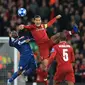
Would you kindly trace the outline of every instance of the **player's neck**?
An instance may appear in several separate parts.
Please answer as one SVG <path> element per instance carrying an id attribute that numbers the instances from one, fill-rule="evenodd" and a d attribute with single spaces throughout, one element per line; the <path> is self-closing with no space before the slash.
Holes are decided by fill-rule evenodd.
<path id="1" fill-rule="evenodd" d="M 40 27 L 42 25 L 37 25 L 35 24 L 36 27 Z"/>

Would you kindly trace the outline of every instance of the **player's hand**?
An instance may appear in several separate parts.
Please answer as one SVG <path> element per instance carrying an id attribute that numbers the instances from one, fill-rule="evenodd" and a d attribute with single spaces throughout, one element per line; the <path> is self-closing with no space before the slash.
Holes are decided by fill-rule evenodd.
<path id="1" fill-rule="evenodd" d="M 9 37 L 12 37 L 12 33 L 9 27 L 7 30 Z"/>
<path id="2" fill-rule="evenodd" d="M 48 69 L 47 65 L 48 67 L 48 59 L 44 59 L 42 62 L 44 70 L 47 71 Z"/>
<path id="3" fill-rule="evenodd" d="M 10 28 L 7 28 L 7 32 L 10 33 L 11 32 Z"/>
<path id="4" fill-rule="evenodd" d="M 26 43 L 29 43 L 30 41 L 30 39 L 28 39 L 27 38 Z"/>
<path id="5" fill-rule="evenodd" d="M 10 31 L 9 33 L 9 37 L 12 37 L 12 33 Z"/>
<path id="6" fill-rule="evenodd" d="M 45 59 L 42 61 L 45 66 L 49 65 L 48 64 L 48 59 Z"/>
<path id="7" fill-rule="evenodd" d="M 61 15 L 57 15 L 56 18 L 56 19 L 60 19 L 62 16 Z"/>
<path id="8" fill-rule="evenodd" d="M 18 30 L 20 30 L 24 29 L 24 25 L 19 25 Z"/>

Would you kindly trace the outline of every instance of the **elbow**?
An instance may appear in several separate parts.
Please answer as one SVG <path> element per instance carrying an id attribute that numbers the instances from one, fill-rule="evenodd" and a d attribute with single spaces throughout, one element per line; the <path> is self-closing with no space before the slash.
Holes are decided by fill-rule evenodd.
<path id="1" fill-rule="evenodd" d="M 13 46 L 10 42 L 9 45 L 10 46 L 12 47 Z"/>
<path id="2" fill-rule="evenodd" d="M 8 45 L 12 47 L 12 45 L 10 44 Z"/>

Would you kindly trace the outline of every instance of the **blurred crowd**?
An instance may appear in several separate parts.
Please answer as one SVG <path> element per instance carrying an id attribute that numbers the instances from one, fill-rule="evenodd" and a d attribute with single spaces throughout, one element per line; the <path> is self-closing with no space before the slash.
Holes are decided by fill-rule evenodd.
<path id="1" fill-rule="evenodd" d="M 73 36 L 71 41 L 69 41 L 73 46 L 75 54 L 75 58 L 76 58 L 74 69 L 75 71 L 76 81 L 79 82 L 85 82 L 85 0 L 0 0 L 0 36 L 8 36 L 7 30 L 9 29 L 14 30 L 18 27 L 16 26 L 23 23 L 24 24 L 29 24 L 33 23 L 33 18 L 36 14 L 41 16 L 42 20 L 42 23 L 46 23 L 54 17 L 59 14 L 63 15 L 62 16 L 62 17 L 58 22 L 56 21 L 51 27 L 47 29 L 48 36 L 50 37 L 60 31 L 65 30 L 71 30 L 73 25 L 75 24 L 79 26 L 78 27 L 80 31 L 79 35 L 75 34 L 75 36 Z M 17 15 L 17 10 L 22 7 L 26 8 L 27 12 L 27 15 L 25 17 L 21 17 Z M 21 33 L 24 34 L 24 33 L 25 32 Z"/>
<path id="2" fill-rule="evenodd" d="M 14 64 L 13 59 L 8 56 L 1 56 L 0 54 L 0 84 L 2 85 L 6 85 L 7 81 L 7 79 L 11 77 L 13 72 L 14 72 L 13 67 Z"/>

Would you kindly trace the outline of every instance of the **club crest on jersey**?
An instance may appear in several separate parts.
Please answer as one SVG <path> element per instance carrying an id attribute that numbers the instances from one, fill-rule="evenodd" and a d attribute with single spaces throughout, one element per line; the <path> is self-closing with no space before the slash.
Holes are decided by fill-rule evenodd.
<path id="1" fill-rule="evenodd" d="M 44 30 L 44 28 L 36 28 L 36 31 Z"/>

